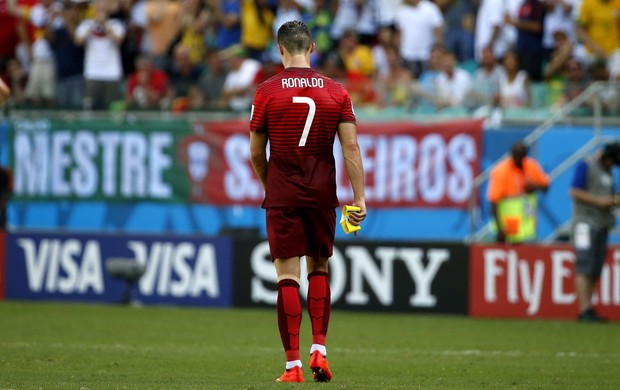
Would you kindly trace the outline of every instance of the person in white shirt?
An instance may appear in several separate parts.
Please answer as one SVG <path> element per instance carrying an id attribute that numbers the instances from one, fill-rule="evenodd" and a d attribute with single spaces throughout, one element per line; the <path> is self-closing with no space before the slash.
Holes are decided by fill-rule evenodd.
<path id="1" fill-rule="evenodd" d="M 228 62 L 229 70 L 224 82 L 222 89 L 222 99 L 226 104 L 228 108 L 234 111 L 241 112 L 247 111 L 251 108 L 254 90 L 254 81 L 258 72 L 261 68 L 261 63 L 253 59 L 246 57 L 246 53 L 241 45 L 233 45 L 228 49 L 221 53 L 223 59 Z"/>
<path id="2" fill-rule="evenodd" d="M 435 105 L 437 109 L 449 107 L 465 107 L 466 99 L 470 92 L 472 87 L 472 79 L 469 73 L 462 69 L 457 67 L 457 61 L 455 53 L 446 50 L 443 54 L 442 59 L 442 71 L 436 77 L 434 81 L 435 87 Z"/>
<path id="3" fill-rule="evenodd" d="M 473 78 L 473 87 L 467 99 L 469 107 L 477 109 L 484 106 L 488 109 L 495 107 L 499 104 L 499 90 L 500 82 L 504 76 L 504 72 L 503 68 L 496 60 L 491 47 L 483 49 L 481 62 L 479 67 L 476 71 Z"/>
<path id="4" fill-rule="evenodd" d="M 400 55 L 411 72 L 414 77 L 418 78 L 427 65 L 432 47 L 443 43 L 443 31 L 444 21 L 440 10 L 438 6 L 428 0 L 403 0 L 403 4 L 399 7 L 396 19 L 396 27 L 400 34 Z"/>
<path id="5" fill-rule="evenodd" d="M 567 33 L 568 37 L 573 42 L 575 38 L 575 19 L 573 18 L 575 3 L 576 0 L 545 0 L 545 4 L 547 11 L 545 15 L 544 22 L 543 45 L 548 55 L 555 49 L 555 44 L 553 35 L 555 31 L 563 31 Z"/>
<path id="6" fill-rule="evenodd" d="M 504 23 L 503 0 L 481 0 L 476 19 L 475 40 L 474 46 L 476 62 L 482 61 L 482 53 L 485 48 L 491 47 L 494 54 L 497 59 L 501 59 L 506 51 L 506 46 L 502 34 Z"/>
<path id="7" fill-rule="evenodd" d="M 108 109 L 110 104 L 121 97 L 120 85 L 123 75 L 120 46 L 124 39 L 126 31 L 122 22 L 118 20 L 109 18 L 108 2 L 104 0 L 96 0 L 94 17 L 81 22 L 76 31 L 75 37 L 76 43 L 85 45 L 84 77 L 86 82 L 85 93 L 85 109 Z"/>
<path id="8" fill-rule="evenodd" d="M 505 54 L 503 61 L 504 72 L 500 80 L 499 90 L 500 100 L 500 106 L 503 108 L 520 108 L 529 107 L 531 99 L 530 86 L 530 79 L 526 71 L 520 70 L 518 57 L 515 51 L 510 51 Z"/>
<path id="9" fill-rule="evenodd" d="M 53 0 L 42 0 L 31 7 L 19 6 L 16 0 L 7 1 L 7 10 L 13 15 L 27 20 L 33 29 L 33 40 L 30 49 L 31 60 L 28 78 L 25 91 L 25 96 L 28 102 L 37 106 L 48 106 L 53 103 L 56 93 L 56 70 L 54 56 L 49 42 L 46 36 L 46 28 L 54 23 L 57 18 L 62 6 Z"/>

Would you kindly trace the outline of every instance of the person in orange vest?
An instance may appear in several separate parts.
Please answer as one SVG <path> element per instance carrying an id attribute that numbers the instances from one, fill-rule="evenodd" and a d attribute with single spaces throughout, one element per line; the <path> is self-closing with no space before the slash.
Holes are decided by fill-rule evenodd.
<path id="1" fill-rule="evenodd" d="M 549 178 L 540 165 L 535 159 L 527 156 L 529 150 L 523 142 L 516 142 L 511 149 L 511 155 L 499 162 L 491 172 L 488 186 L 487 197 L 492 206 L 492 213 L 496 227 L 496 241 L 500 243 L 506 242 L 517 243 L 533 240 L 536 232 L 535 228 L 536 202 L 535 197 L 529 196 L 538 191 L 547 191 L 550 182 Z"/>

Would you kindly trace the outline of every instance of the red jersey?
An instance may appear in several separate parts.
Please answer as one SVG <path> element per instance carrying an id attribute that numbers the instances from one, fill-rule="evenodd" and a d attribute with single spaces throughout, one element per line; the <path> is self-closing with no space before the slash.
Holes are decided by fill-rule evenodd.
<path id="1" fill-rule="evenodd" d="M 335 164 L 333 153 L 333 146 L 339 123 L 347 122 L 355 123 L 355 116 L 349 94 L 343 86 L 311 68 L 288 68 L 259 85 L 254 97 L 249 130 L 267 133 L 269 144 L 269 159 L 267 173 L 266 193 L 263 207 L 312 207 L 325 208 L 338 207 L 338 200 L 336 194 Z"/>

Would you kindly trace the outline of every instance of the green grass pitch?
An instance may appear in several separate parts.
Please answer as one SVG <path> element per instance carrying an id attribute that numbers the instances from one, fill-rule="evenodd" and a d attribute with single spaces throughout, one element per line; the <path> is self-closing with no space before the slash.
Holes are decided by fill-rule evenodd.
<path id="1" fill-rule="evenodd" d="M 328 356 L 334 377 L 331 383 L 313 383 L 307 364 L 307 352 L 311 343 L 308 316 L 304 313 L 301 342 L 306 384 L 277 384 L 272 382 L 283 372 L 284 359 L 276 324 L 275 309 L 215 309 L 149 306 L 140 308 L 110 305 L 0 301 L 0 389 L 291 389 L 295 388 L 376 389 L 620 389 L 620 324 L 585 324 L 567 321 L 497 319 L 477 319 L 460 316 L 372 313 L 333 311 L 328 338 Z"/>

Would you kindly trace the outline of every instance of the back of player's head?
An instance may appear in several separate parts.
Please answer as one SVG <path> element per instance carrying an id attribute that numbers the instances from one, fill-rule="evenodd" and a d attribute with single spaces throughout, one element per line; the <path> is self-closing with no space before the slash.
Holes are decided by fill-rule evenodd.
<path id="1" fill-rule="evenodd" d="M 310 48 L 312 44 L 312 39 L 310 31 L 306 25 L 300 21 L 290 21 L 285 23 L 278 29 L 277 38 L 277 42 L 281 45 L 291 54 L 302 54 L 307 52 Z"/>

